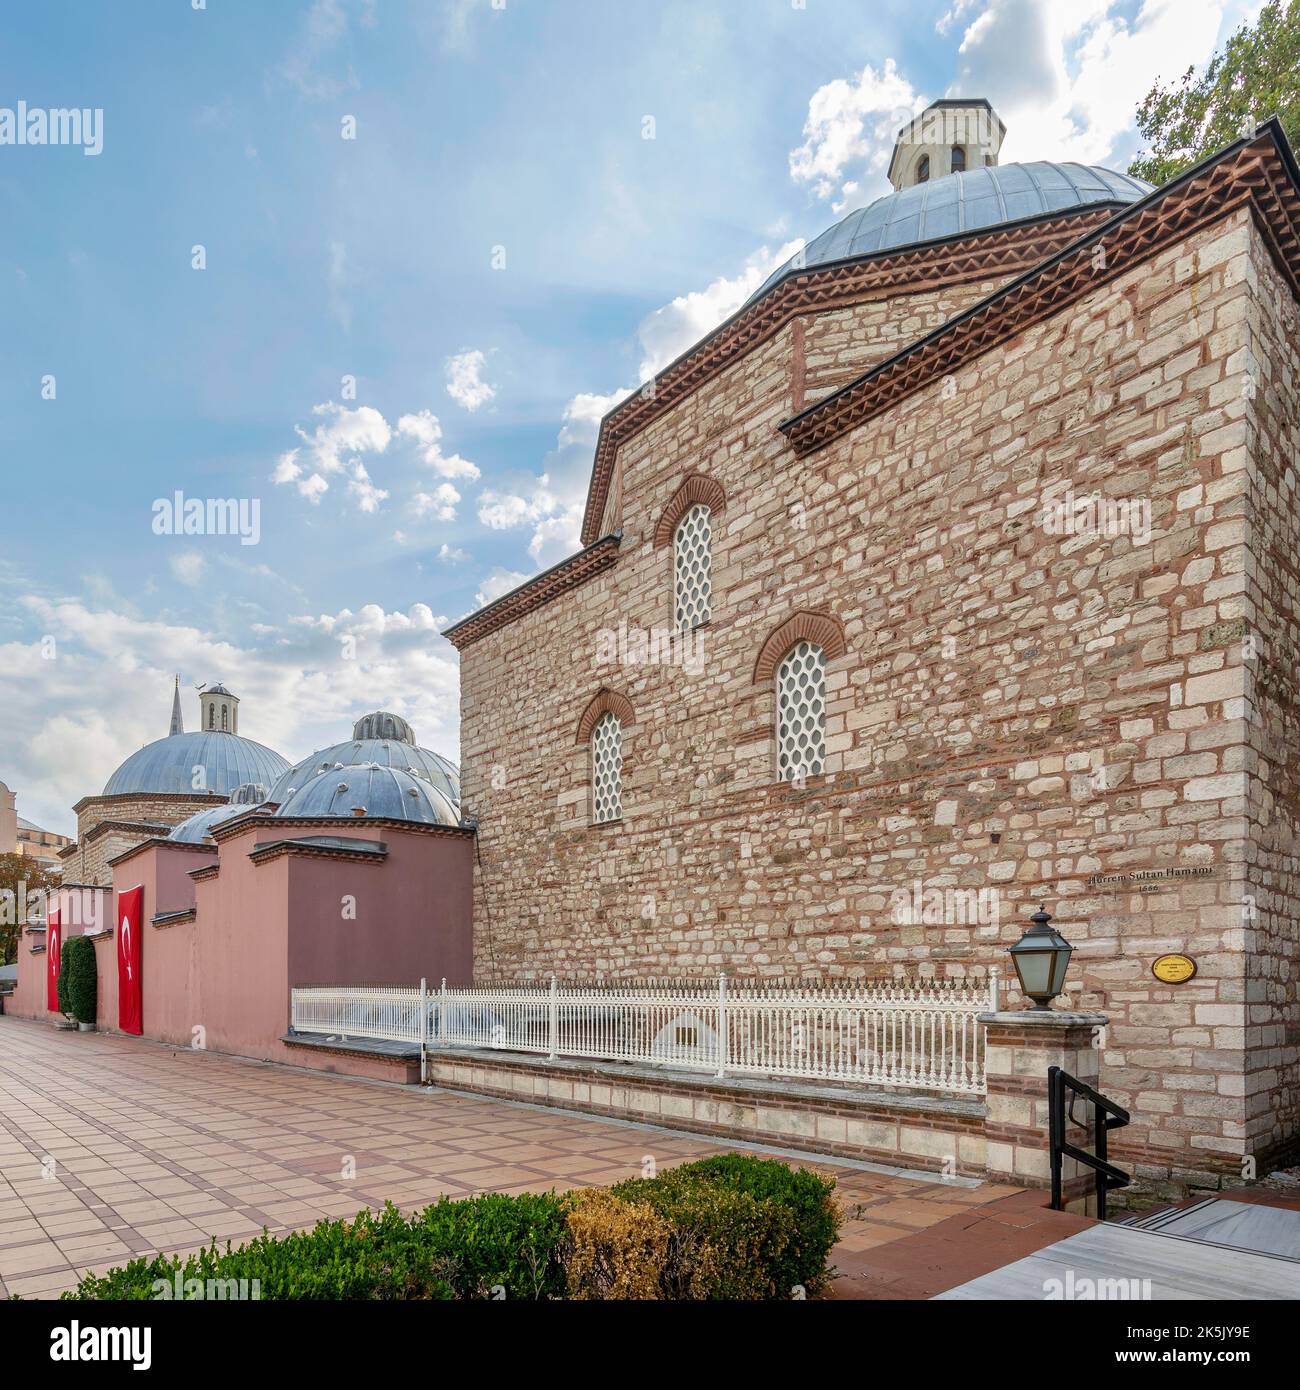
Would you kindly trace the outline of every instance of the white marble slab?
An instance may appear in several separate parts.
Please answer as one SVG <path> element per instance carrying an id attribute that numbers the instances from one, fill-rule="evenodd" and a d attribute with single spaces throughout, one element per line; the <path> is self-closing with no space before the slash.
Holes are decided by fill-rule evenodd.
<path id="1" fill-rule="evenodd" d="M 1164 1234 L 1199 1240 L 1223 1246 L 1300 1261 L 1300 1211 L 1217 1198 L 1200 1203 L 1191 1208 L 1164 1214 L 1161 1220 L 1147 1228 Z"/>
<path id="2" fill-rule="evenodd" d="M 1300 1299 L 1300 1265 L 1278 1257 L 1219 1247 L 1118 1225 L 1097 1225 L 1009 1265 L 936 1296 L 940 1300 L 1054 1300 L 1071 1299 L 1144 1300 Z"/>

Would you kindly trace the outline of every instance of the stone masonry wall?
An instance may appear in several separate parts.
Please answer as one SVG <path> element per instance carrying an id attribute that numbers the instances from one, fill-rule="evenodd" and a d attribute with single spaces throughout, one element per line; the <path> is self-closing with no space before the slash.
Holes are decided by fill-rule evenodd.
<path id="1" fill-rule="evenodd" d="M 1250 246 L 1247 368 L 1253 405 L 1244 627 L 1249 728 L 1247 806 L 1253 832 L 1242 926 L 1250 960 L 1246 984 L 1244 1029 L 1247 1063 L 1244 1091 L 1249 1152 L 1275 1162 L 1293 1160 L 1300 1107 L 1300 875 L 1296 852 L 1300 827 L 1300 497 L 1297 493 L 1300 452 L 1300 307 L 1257 237 Z"/>
<path id="2" fill-rule="evenodd" d="M 556 970 L 560 975 L 850 977 L 1001 969 L 1031 910 L 1045 902 L 1077 949 L 1063 1005 L 1110 1015 L 1101 1072 L 1106 1089 L 1135 1113 L 1123 1143 L 1153 1177 L 1177 1170 L 1217 1183 L 1257 1140 L 1244 1093 L 1246 976 L 1241 911 L 1247 878 L 1246 732 L 1241 641 L 1249 481 L 1244 349 L 1256 257 L 1248 214 L 1240 210 L 802 460 L 776 430 L 794 409 L 790 330 L 760 346 L 623 446 L 620 561 L 580 589 L 492 634 L 462 652 L 462 773 L 466 808 L 479 816 L 481 861 L 475 908 L 476 968 L 481 979 Z M 828 613 L 842 626 L 848 651 L 828 664 L 827 772 L 799 788 L 774 782 L 774 689 L 752 679 L 762 642 L 798 609 Z M 689 469 L 718 480 L 728 500 L 713 524 L 713 619 L 671 663 L 637 662 L 637 631 L 672 626 L 672 551 L 651 545 L 658 516 Z M 627 696 L 636 718 L 624 735 L 623 820 L 589 825 L 589 751 L 574 742 L 582 710 L 603 686 Z M 1042 507 L 1070 489 L 1149 507 L 1150 536 L 1049 529 Z M 917 924 L 897 919 L 894 894 L 912 887 L 990 892 L 974 914 L 959 902 Z M 1194 954 L 1200 973 L 1181 987 L 1158 983 L 1149 966 L 1167 950 Z"/>
<path id="3" fill-rule="evenodd" d="M 210 796 L 193 799 L 173 796 L 153 797 L 144 795 L 87 799 L 78 813 L 78 836 L 75 849 L 61 860 L 64 880 L 70 883 L 93 885 L 112 885 L 111 860 L 152 835 L 144 831 L 112 830 L 88 839 L 90 832 L 105 821 L 118 821 L 130 824 L 147 823 L 174 826 L 198 811 L 214 804 L 219 799 Z"/>

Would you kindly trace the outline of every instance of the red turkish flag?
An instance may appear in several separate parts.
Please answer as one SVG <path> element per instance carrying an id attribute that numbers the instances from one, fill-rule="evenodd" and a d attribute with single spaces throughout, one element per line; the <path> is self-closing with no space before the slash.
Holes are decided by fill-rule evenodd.
<path id="1" fill-rule="evenodd" d="M 57 986 L 61 960 L 61 926 L 59 909 L 50 909 L 47 918 L 47 1009 L 53 1012 L 59 1012 Z"/>
<path id="2" fill-rule="evenodd" d="M 143 897 L 143 886 L 137 886 L 118 894 L 118 924 L 117 937 L 119 1028 L 123 1033 L 142 1034 L 142 971 L 141 964 Z"/>

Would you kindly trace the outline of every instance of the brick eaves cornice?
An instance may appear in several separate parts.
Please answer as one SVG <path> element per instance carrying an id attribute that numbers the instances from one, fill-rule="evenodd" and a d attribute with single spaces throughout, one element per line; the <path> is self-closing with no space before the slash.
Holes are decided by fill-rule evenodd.
<path id="1" fill-rule="evenodd" d="M 193 842 L 179 841 L 164 837 L 154 836 L 131 846 L 121 854 L 107 861 L 109 867 L 114 867 L 149 849 L 157 849 L 197 851 L 213 854 L 217 852 L 215 846 L 206 845 Z"/>
<path id="2" fill-rule="evenodd" d="M 643 387 L 611 410 L 601 423 L 582 528 L 583 544 L 593 541 L 603 513 L 616 453 L 625 442 L 718 373 L 802 315 L 828 311 L 895 294 L 912 293 L 1026 270 L 1077 239 L 1080 226 L 1106 221 L 1117 202 L 1106 202 L 961 234 L 949 238 L 833 262 L 787 276 L 759 300 L 744 307 L 653 379 L 653 391 Z"/>
<path id="3" fill-rule="evenodd" d="M 208 833 L 219 845 L 256 825 L 264 825 L 269 821 L 277 827 L 296 828 L 375 828 L 438 837 L 472 837 L 475 833 L 472 828 L 410 821 L 385 817 L 324 816 L 270 817 L 254 814 L 231 818 L 210 828 Z"/>
<path id="4" fill-rule="evenodd" d="M 368 850 L 351 850 L 336 846 L 323 846 L 303 840 L 288 839 L 261 844 L 249 852 L 248 858 L 257 865 L 283 857 L 298 857 L 384 864 L 388 859 L 387 846 L 381 841 L 356 842 L 379 847 Z"/>
<path id="5" fill-rule="evenodd" d="M 1250 206 L 1281 272 L 1300 297 L 1300 183 L 1293 155 L 1277 122 L 1271 121 L 1252 137 L 1241 140 L 1118 213 L 1059 252 L 908 347 L 781 425 L 797 456 L 805 456 L 1073 303 L 1128 271 L 1168 245 L 1216 221 L 1240 206 Z M 1105 268 L 1094 266 L 1093 249 L 1104 242 Z"/>
<path id="6" fill-rule="evenodd" d="M 77 815 L 85 808 L 93 804 L 99 804 L 108 807 L 125 802 L 136 802 L 141 801 L 183 804 L 200 803 L 204 806 L 211 804 L 223 804 L 228 801 L 228 797 L 218 793 L 203 793 L 198 791 L 185 793 L 141 792 L 120 793 L 109 795 L 94 795 L 83 797 L 71 808 Z"/>
<path id="7" fill-rule="evenodd" d="M 483 637 L 549 602 L 560 594 L 578 586 L 615 563 L 621 539 L 621 532 L 613 532 L 533 578 L 492 603 L 445 629 L 443 634 L 458 650 L 462 650 Z"/>

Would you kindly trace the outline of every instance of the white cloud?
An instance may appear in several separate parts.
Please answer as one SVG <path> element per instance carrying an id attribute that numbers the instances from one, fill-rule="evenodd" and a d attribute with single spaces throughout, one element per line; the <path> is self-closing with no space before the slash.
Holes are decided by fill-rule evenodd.
<path id="1" fill-rule="evenodd" d="M 854 79 L 836 79 L 817 89 L 810 100 L 804 128 L 804 143 L 789 154 L 790 175 L 798 183 L 810 183 L 819 197 L 829 198 L 838 190 L 846 198 L 858 189 L 863 169 L 879 187 L 871 196 L 889 190 L 884 178 L 898 129 L 925 106 L 925 100 L 898 70 L 894 59 L 888 58 L 879 71 L 868 63 Z M 848 187 L 842 176 L 850 169 L 857 171 Z"/>
<path id="2" fill-rule="evenodd" d="M 478 510 L 479 521 L 492 529 L 505 530 L 536 522 L 553 514 L 561 504 L 549 488 L 549 478 L 544 474 L 539 476 L 526 495 L 501 493 L 488 489 L 481 494 Z"/>
<path id="3" fill-rule="evenodd" d="M 389 497 L 389 492 L 374 485 L 366 468 L 359 460 L 352 464 L 352 477 L 348 485 L 349 494 L 358 499 L 359 509 L 365 513 L 373 513 L 377 511 L 380 503 Z"/>
<path id="4" fill-rule="evenodd" d="M 392 708 L 410 718 L 423 744 L 456 758 L 458 730 L 458 683 L 455 653 L 437 634 L 444 620 L 422 603 L 396 613 L 371 604 L 290 624 L 287 636 L 276 638 L 277 628 L 262 623 L 252 646 L 217 639 L 193 625 L 139 617 L 80 597 L 53 599 L 27 595 L 13 609 L 33 635 L 0 644 L 0 705 L 7 713 L 0 730 L 0 760 L 6 782 L 18 792 L 20 813 L 37 823 L 69 833 L 75 828 L 70 808 L 81 796 L 98 794 L 115 767 L 137 748 L 166 734 L 171 707 L 172 673 L 181 671 L 184 718 L 193 729 L 198 712 L 191 686 L 200 681 L 222 680 L 241 697 L 241 732 L 295 760 L 347 737 L 356 718 L 370 709 Z M 45 633 L 56 639 L 55 658 L 44 657 L 41 640 Z M 344 658 L 341 637 L 355 637 L 354 658 Z"/>
<path id="5" fill-rule="evenodd" d="M 447 564 L 459 564 L 465 562 L 469 557 L 465 551 L 458 548 L 451 547 L 446 543 L 442 543 L 436 558 L 441 562 Z"/>
<path id="6" fill-rule="evenodd" d="M 310 433 L 299 424 L 294 427 L 303 445 L 281 453 L 270 478 L 278 485 L 293 484 L 310 503 L 317 504 L 330 486 L 325 475 L 347 471 L 349 478 L 347 491 L 362 512 L 373 514 L 390 493 L 373 482 L 361 456 L 384 454 L 391 440 L 393 432 L 381 413 L 369 405 L 350 409 L 331 401 L 313 407 L 313 414 L 322 419 Z"/>
<path id="7" fill-rule="evenodd" d="M 447 455 L 442 452 L 441 442 L 443 431 L 438 418 L 426 409 L 414 414 L 405 414 L 398 419 L 397 428 L 399 435 L 413 439 L 419 444 L 422 460 L 445 478 L 462 478 L 472 481 L 480 478 L 480 470 L 471 462 L 456 454 Z"/>
<path id="8" fill-rule="evenodd" d="M 476 605 L 481 608 L 491 603 L 526 582 L 531 576 L 513 571 L 497 569 L 493 573 L 483 580 L 476 594 Z"/>
<path id="9" fill-rule="evenodd" d="M 180 582 L 191 587 L 199 585 L 206 568 L 204 558 L 196 552 L 191 551 L 179 554 L 170 558 L 169 565 L 173 575 Z"/>
<path id="10" fill-rule="evenodd" d="M 796 238 L 774 251 L 765 246 L 751 254 L 740 273 L 732 277 L 720 276 L 704 288 L 678 297 L 643 320 L 639 329 L 639 337 L 644 354 L 640 369 L 642 380 L 646 380 L 659 372 L 733 314 L 778 266 L 802 249 L 804 241 Z"/>
<path id="11" fill-rule="evenodd" d="M 456 519 L 456 508 L 461 500 L 461 494 L 449 483 L 442 483 L 430 493 L 418 492 L 413 500 L 413 512 L 418 517 L 432 516 L 436 521 L 452 521 Z"/>
<path id="12" fill-rule="evenodd" d="M 313 407 L 313 413 L 324 420 L 310 434 L 300 426 L 295 426 L 295 431 L 304 442 L 317 468 L 326 473 L 341 472 L 349 460 L 362 453 L 384 453 L 392 437 L 392 431 L 381 413 L 372 407 L 364 405 L 353 410 L 330 401 Z"/>
<path id="13" fill-rule="evenodd" d="M 447 372 L 446 388 L 451 398 L 468 411 L 474 412 L 496 396 L 496 388 L 481 379 L 486 363 L 485 354 L 479 350 L 468 350 L 448 359 L 446 364 Z"/>
<path id="14" fill-rule="evenodd" d="M 986 94 L 1008 127 L 1000 161 L 1051 159 L 1124 165 L 1135 148 L 1134 111 L 1157 76 L 1174 80 L 1189 66 L 1204 64 L 1210 57 L 1226 13 L 1244 9 L 1232 0 L 1144 0 L 1131 20 L 1119 0 L 982 0 L 964 7 L 958 71 L 950 92 Z M 1010 46 L 1018 55 L 1015 64 L 1005 60 Z"/>

